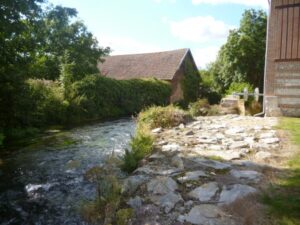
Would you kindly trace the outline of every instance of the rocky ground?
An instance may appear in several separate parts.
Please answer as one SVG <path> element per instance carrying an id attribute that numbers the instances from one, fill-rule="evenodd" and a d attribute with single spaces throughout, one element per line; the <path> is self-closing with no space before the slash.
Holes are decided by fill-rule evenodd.
<path id="1" fill-rule="evenodd" d="M 254 224 L 265 224 L 258 214 L 261 206 L 256 199 L 265 184 L 269 179 L 266 168 L 271 166 L 272 162 L 280 157 L 281 142 L 274 128 L 277 123 L 277 118 L 263 118 L 245 117 L 233 115 L 216 117 L 199 117 L 193 122 L 170 129 L 157 128 L 152 131 L 156 136 L 155 151 L 149 158 L 144 160 L 143 165 L 124 181 L 123 188 L 123 193 L 128 196 L 128 205 L 135 209 L 136 215 L 132 224 L 143 225 L 193 224 L 206 225 L 231 225 Z"/>

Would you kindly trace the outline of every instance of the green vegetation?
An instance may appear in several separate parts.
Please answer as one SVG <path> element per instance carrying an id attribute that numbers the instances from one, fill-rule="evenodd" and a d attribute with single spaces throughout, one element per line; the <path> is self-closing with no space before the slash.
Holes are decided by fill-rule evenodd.
<path id="1" fill-rule="evenodd" d="M 185 70 L 185 74 L 181 82 L 181 86 L 183 91 L 184 103 L 185 104 L 187 105 L 188 103 L 196 101 L 199 96 L 199 90 L 201 79 L 197 70 L 195 73 L 192 62 L 188 61 L 185 61 L 185 65 L 184 66 Z"/>
<path id="2" fill-rule="evenodd" d="M 239 28 L 231 30 L 226 43 L 221 48 L 218 54 L 218 56 L 215 62 L 209 65 L 206 71 L 201 71 L 202 77 L 204 76 L 206 80 L 217 93 L 223 95 L 233 82 L 237 83 L 241 83 L 245 82 L 250 84 L 255 87 L 259 87 L 261 91 L 263 88 L 263 81 L 265 57 L 266 36 L 267 20 L 267 15 L 265 11 L 259 10 L 257 11 L 252 9 L 245 11 L 241 20 Z M 203 96 L 207 98 L 209 96 Z"/>
<path id="3" fill-rule="evenodd" d="M 226 95 L 230 95 L 234 93 L 235 92 L 239 93 L 243 93 L 245 88 L 247 88 L 247 89 L 249 93 L 253 93 L 254 91 L 253 85 L 252 85 L 248 83 L 244 82 L 239 83 L 233 82 L 226 91 L 225 93 Z"/>
<path id="4" fill-rule="evenodd" d="M 191 119 L 191 116 L 186 112 L 172 105 L 165 107 L 151 107 L 147 109 L 140 112 L 138 116 L 137 123 L 137 128 L 136 135 L 132 139 L 130 145 L 132 150 L 127 150 L 123 158 L 122 169 L 129 173 L 133 172 L 138 166 L 139 161 L 151 153 L 153 149 L 154 137 L 151 133 L 151 129 L 160 127 L 164 128 L 177 126 L 182 123 L 185 123 L 186 121 Z"/>
<path id="5" fill-rule="evenodd" d="M 271 186 L 269 191 L 264 197 L 264 202 L 269 206 L 271 214 L 274 219 L 274 224 L 287 225 L 295 225 L 300 224 L 300 118 L 281 118 L 280 124 L 278 128 L 288 131 L 291 135 L 291 139 L 297 150 L 296 154 L 292 158 L 288 163 L 288 171 L 285 172 L 289 175 L 279 179 L 276 183 Z"/>
<path id="6" fill-rule="evenodd" d="M 207 115 L 210 108 L 210 107 L 209 103 L 207 99 L 199 99 L 199 100 L 195 102 L 190 104 L 189 107 L 189 112 L 192 116 L 196 117 L 197 116 L 205 116 Z"/>
<path id="7" fill-rule="evenodd" d="M 126 208 L 128 209 L 120 209 L 117 213 L 116 218 L 117 216 L 117 225 L 125 225 L 129 224 L 130 219 L 134 216 L 134 210 L 130 208 Z"/>

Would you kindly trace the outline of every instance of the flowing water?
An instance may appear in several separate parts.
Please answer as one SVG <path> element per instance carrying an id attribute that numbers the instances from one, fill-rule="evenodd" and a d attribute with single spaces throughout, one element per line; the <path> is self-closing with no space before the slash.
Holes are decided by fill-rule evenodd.
<path id="1" fill-rule="evenodd" d="M 95 124 L 73 129 L 66 132 L 60 132 L 43 137 L 39 142 L 25 148 L 15 151 L 10 151 L 2 152 L 0 156 L 0 224 L 86 224 L 79 215 L 80 207 L 84 201 L 93 200 L 95 197 L 95 185 L 85 180 L 84 175 L 87 170 L 92 167 L 105 165 L 105 159 L 113 152 L 117 154 L 122 154 L 130 141 L 130 137 L 134 134 L 135 126 L 134 121 L 130 119 L 117 120 L 117 121 Z"/>

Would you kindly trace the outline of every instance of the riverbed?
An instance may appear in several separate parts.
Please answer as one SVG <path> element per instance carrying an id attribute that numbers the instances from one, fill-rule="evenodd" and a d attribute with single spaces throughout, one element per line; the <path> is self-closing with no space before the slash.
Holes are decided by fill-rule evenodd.
<path id="1" fill-rule="evenodd" d="M 86 201 L 91 200 L 95 198 L 95 185 L 85 180 L 84 175 L 87 170 L 96 166 L 105 166 L 105 159 L 112 154 L 118 155 L 122 155 L 128 146 L 131 137 L 134 133 L 135 129 L 135 122 L 131 119 L 128 118 L 119 120 L 88 125 L 62 132 L 58 131 L 53 131 L 34 144 L 14 151 L 3 151 L 0 154 L 0 225 L 17 224 L 86 224 L 81 218 L 79 213 L 81 205 Z"/>

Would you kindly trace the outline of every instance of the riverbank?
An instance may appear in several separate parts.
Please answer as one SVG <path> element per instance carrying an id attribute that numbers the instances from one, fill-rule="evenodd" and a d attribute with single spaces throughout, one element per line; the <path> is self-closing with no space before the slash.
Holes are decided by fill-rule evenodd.
<path id="1" fill-rule="evenodd" d="M 280 164 L 281 160 L 287 157 L 287 152 L 283 153 L 279 135 L 275 128 L 278 122 L 277 118 L 263 118 L 245 117 L 234 115 L 212 117 L 199 117 L 194 121 L 185 125 L 181 124 L 174 128 L 166 129 L 158 128 L 151 132 L 156 136 L 153 154 L 142 161 L 142 166 L 123 182 L 123 195 L 128 196 L 127 204 L 135 210 L 135 215 L 132 219 L 132 224 L 227 224 L 234 224 L 238 225 L 245 224 L 270 224 L 266 216 L 267 208 L 261 203 L 260 198 L 267 188 L 272 174 L 283 169 Z"/>

